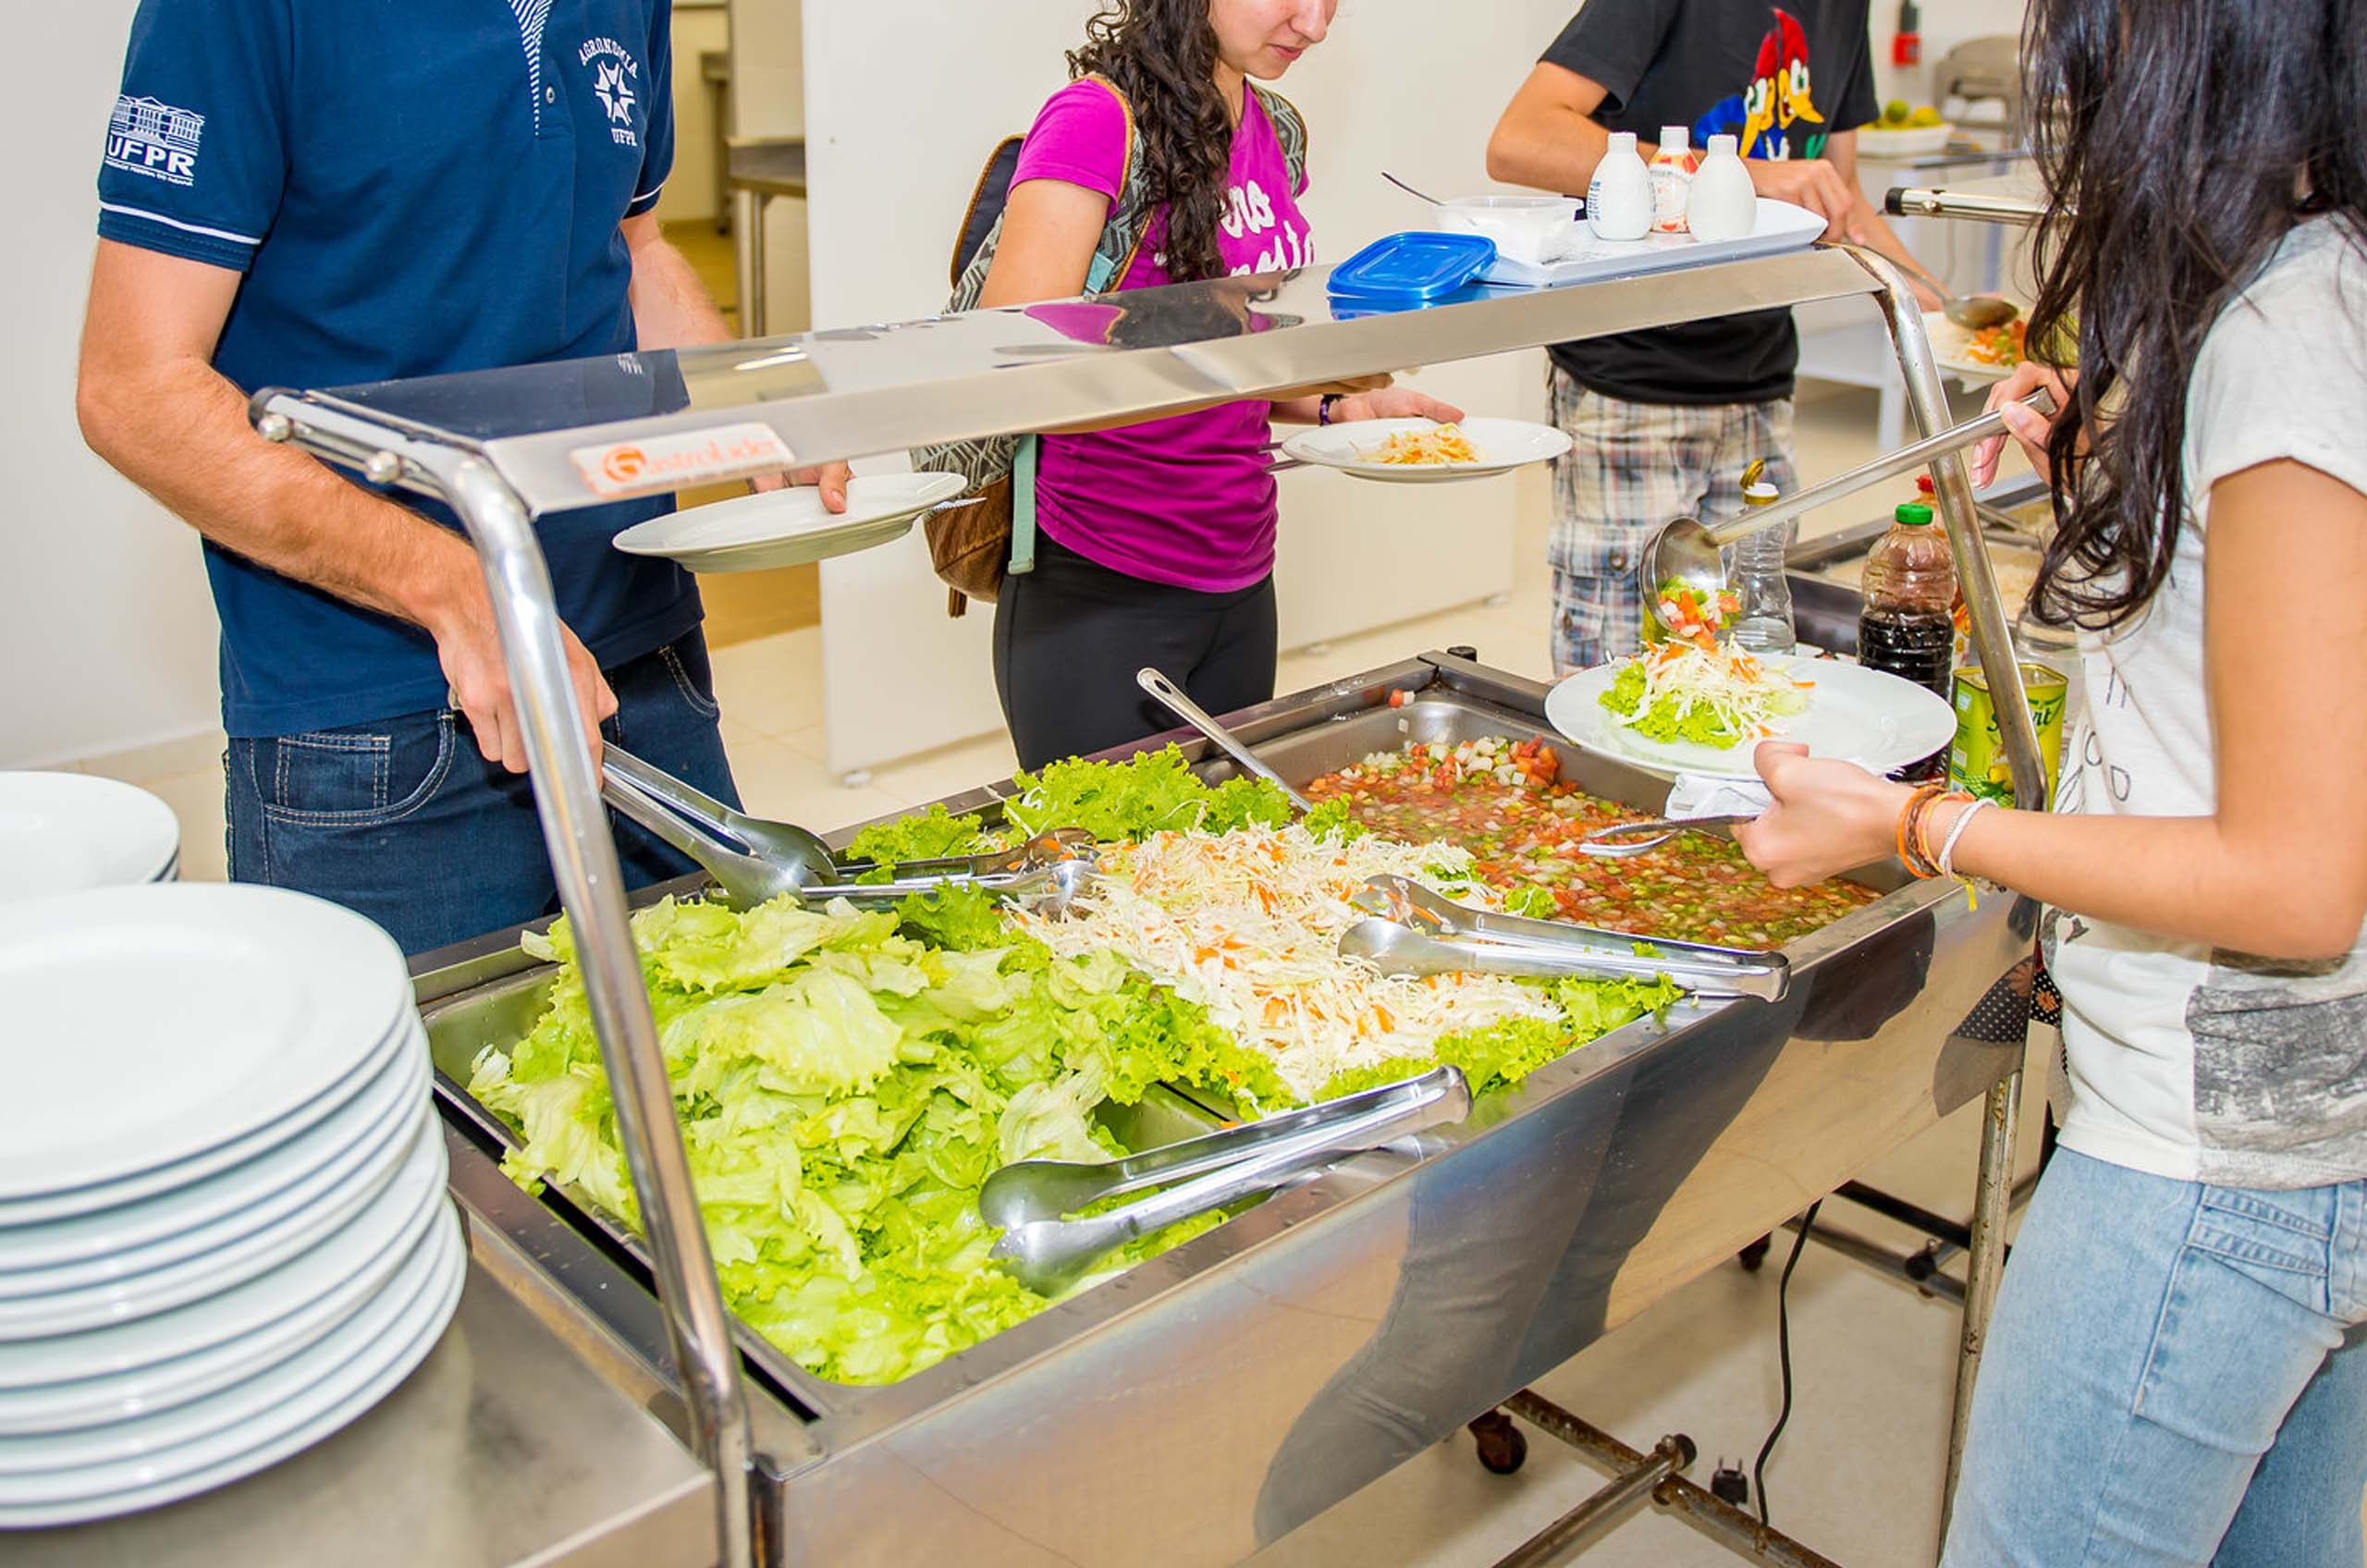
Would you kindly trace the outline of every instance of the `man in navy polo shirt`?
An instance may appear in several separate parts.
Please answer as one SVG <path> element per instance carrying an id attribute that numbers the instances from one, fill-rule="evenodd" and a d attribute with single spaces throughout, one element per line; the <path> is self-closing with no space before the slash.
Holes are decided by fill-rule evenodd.
<path id="1" fill-rule="evenodd" d="M 78 410 L 92 448 L 199 530 L 220 619 L 231 876 L 311 890 L 370 913 L 413 953 L 508 925 L 554 908 L 554 887 L 527 783 L 522 740 L 477 561 L 443 508 L 374 495 L 302 453 L 264 443 L 249 428 L 244 395 L 264 386 L 319 387 L 715 341 L 730 336 L 683 258 L 661 239 L 653 211 L 672 156 L 668 0 L 417 0 L 393 10 L 269 0 L 142 0 L 100 171 L 100 236 L 84 337 Z M 662 498 L 560 514 L 541 524 L 580 704 L 602 733 L 727 800 L 736 799 L 719 736 L 694 582 L 672 563 L 615 553 L 610 537 L 671 505 Z M 637 885 L 690 869 L 673 851 L 624 827 L 625 874 Z"/>

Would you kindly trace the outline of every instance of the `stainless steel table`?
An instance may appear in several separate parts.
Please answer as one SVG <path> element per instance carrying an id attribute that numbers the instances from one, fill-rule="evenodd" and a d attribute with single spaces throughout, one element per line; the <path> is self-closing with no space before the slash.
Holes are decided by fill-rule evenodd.
<path id="1" fill-rule="evenodd" d="M 725 182 L 734 201 L 733 224 L 738 269 L 740 326 L 744 337 L 758 337 L 765 335 L 766 283 L 765 214 L 770 201 L 778 197 L 806 198 L 806 146 L 803 137 L 728 138 Z"/>
<path id="2" fill-rule="evenodd" d="M 471 1223 L 472 1271 L 454 1323 L 425 1362 L 376 1408 L 323 1443 L 248 1479 L 180 1503 L 96 1525 L 42 1532 L 0 1532 L 0 1560 L 16 1568 L 126 1563 L 159 1568 L 301 1562 L 355 1568 L 538 1563 L 627 1568 L 703 1568 L 716 1560 L 714 1478 L 664 1427 L 623 1395 L 582 1350 L 563 1341 L 505 1280 L 533 1278 L 495 1226 Z M 484 1156 L 454 1139 L 453 1159 L 485 1166 Z"/>

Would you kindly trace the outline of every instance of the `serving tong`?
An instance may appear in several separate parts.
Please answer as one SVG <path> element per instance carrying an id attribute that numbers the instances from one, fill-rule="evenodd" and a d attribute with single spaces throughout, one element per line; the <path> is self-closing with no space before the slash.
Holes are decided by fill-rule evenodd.
<path id="1" fill-rule="evenodd" d="M 1598 858 L 1629 858 L 1650 852 L 1682 833 L 1691 831 L 1720 838 L 1713 830 L 1756 820 L 1752 814 L 1719 814 L 1692 817 L 1668 817 L 1619 824 L 1588 832 L 1576 844 L 1581 854 Z"/>
<path id="2" fill-rule="evenodd" d="M 1004 1231 L 988 1255 L 1029 1290 L 1055 1295 L 1086 1275 L 1110 1252 L 1170 1225 L 1275 1189 L 1345 1155 L 1381 1146 L 1399 1138 L 1465 1119 L 1473 1100 L 1462 1071 L 1448 1064 L 1395 1084 L 1106 1162 L 1021 1161 L 994 1171 L 981 1188 L 977 1207 L 987 1222 Z M 1081 1212 L 1110 1198 L 1155 1187 L 1163 1188 L 1152 1196 L 1095 1216 Z"/>
<path id="3" fill-rule="evenodd" d="M 809 903 L 842 899 L 862 907 L 892 904 L 908 896 L 968 885 L 999 899 L 1030 901 L 1048 913 L 1061 913 L 1092 882 L 1095 845 L 1089 833 L 1069 827 L 1040 835 L 1012 850 L 989 854 L 899 862 L 893 880 L 866 883 L 855 879 L 877 868 L 870 863 L 840 864 L 821 839 L 796 826 L 749 816 L 616 746 L 603 745 L 601 790 L 607 803 L 700 864 L 711 876 L 733 908 L 752 908 L 787 893 Z"/>
<path id="4" fill-rule="evenodd" d="M 1486 973 L 1534 978 L 1650 978 L 1664 975 L 1699 999 L 1711 1000 L 1748 998 L 1773 1002 L 1789 992 L 1789 965 L 1784 955 L 1654 939 L 1648 954 L 1636 951 L 1639 939 L 1630 935 L 1468 908 L 1400 876 L 1371 877 L 1351 900 L 1371 917 L 1349 928 L 1340 939 L 1341 955 L 1372 962 L 1383 974 L 1416 976 L 1453 973 Z"/>

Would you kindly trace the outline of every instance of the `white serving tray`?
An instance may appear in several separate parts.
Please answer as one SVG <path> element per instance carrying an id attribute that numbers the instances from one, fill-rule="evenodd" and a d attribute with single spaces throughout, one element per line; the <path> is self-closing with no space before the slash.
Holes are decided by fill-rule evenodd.
<path id="1" fill-rule="evenodd" d="M 1754 233 L 1730 240 L 1705 242 L 1687 235 L 1652 235 L 1637 241 L 1607 241 L 1595 238 L 1581 220 L 1579 250 L 1568 259 L 1539 266 L 1501 255 L 1480 276 L 1483 282 L 1501 285 L 1553 288 L 1725 261 L 1731 261 L 1805 248 L 1824 233 L 1825 221 L 1804 207 L 1760 197 Z"/>

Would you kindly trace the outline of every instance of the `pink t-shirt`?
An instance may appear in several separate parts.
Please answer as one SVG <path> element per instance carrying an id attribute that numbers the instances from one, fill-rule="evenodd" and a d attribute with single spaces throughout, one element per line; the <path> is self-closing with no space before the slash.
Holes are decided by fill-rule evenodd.
<path id="1" fill-rule="evenodd" d="M 1105 567 L 1136 578 L 1210 593 L 1231 592 L 1257 583 L 1273 569 L 1277 490 L 1269 467 L 1269 402 L 1249 400 L 1108 432 L 1043 438 L 1037 484 L 1038 526 L 1056 542 Z M 1230 201 L 1217 237 L 1221 262 L 1235 276 L 1304 266 L 1315 259 L 1308 227 L 1296 203 L 1306 183 L 1294 187 L 1279 140 L 1254 92 L 1232 146 Z M 1098 81 L 1079 80 L 1049 98 L 1024 141 L 1012 180 L 1056 179 L 1095 190 L 1116 202 L 1124 178 L 1125 118 L 1116 97 Z M 1120 291 L 1169 284 L 1159 246 L 1167 218 L 1163 207 L 1155 216 Z"/>

